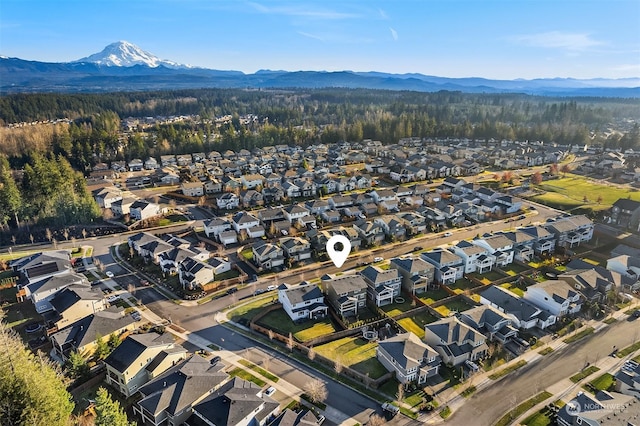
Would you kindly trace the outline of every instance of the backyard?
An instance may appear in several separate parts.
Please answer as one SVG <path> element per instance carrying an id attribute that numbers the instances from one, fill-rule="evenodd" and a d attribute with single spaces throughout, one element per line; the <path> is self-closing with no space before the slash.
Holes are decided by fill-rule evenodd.
<path id="1" fill-rule="evenodd" d="M 526 290 L 526 286 L 522 284 L 517 284 L 516 282 L 512 282 L 510 283 L 504 283 L 499 286 L 505 289 L 506 289 L 519 296 L 519 297 L 523 297 Z"/>
<path id="2" fill-rule="evenodd" d="M 259 325 L 277 332 L 282 335 L 287 336 L 291 333 L 295 339 L 301 342 L 307 341 L 317 337 L 333 333 L 336 331 L 330 319 L 326 319 L 317 321 L 307 321 L 300 324 L 296 324 L 292 321 L 284 310 L 281 309 L 270 312 L 258 321 Z"/>
<path id="3" fill-rule="evenodd" d="M 461 278 L 454 283 L 448 286 L 450 289 L 454 291 L 454 293 L 459 294 L 463 294 L 465 291 L 480 286 L 472 281 L 466 278 Z"/>
<path id="4" fill-rule="evenodd" d="M 437 318 L 428 311 L 424 311 L 416 315 L 398 320 L 398 324 L 406 330 L 406 331 L 414 333 L 417 337 L 424 338 L 424 326 L 437 320 Z"/>
<path id="5" fill-rule="evenodd" d="M 504 275 L 497 271 L 493 270 L 492 270 L 483 274 L 475 273 L 469 274 L 484 284 L 488 285 L 497 280 L 499 280 L 505 278 L 505 275 Z"/>
<path id="6" fill-rule="evenodd" d="M 450 297 L 450 295 L 447 291 L 442 288 L 438 288 L 437 290 L 429 290 L 425 292 L 417 294 L 417 295 L 422 302 L 429 305 L 439 300 L 441 300 L 447 297 Z"/>
<path id="7" fill-rule="evenodd" d="M 377 343 L 368 341 L 361 338 L 348 337 L 340 339 L 315 347 L 314 350 L 319 354 L 334 361 L 338 361 L 343 365 L 348 367 L 363 374 L 368 374 L 370 378 L 377 379 L 388 372 L 381 363 L 376 359 L 376 353 Z"/>
<path id="8" fill-rule="evenodd" d="M 410 310 L 416 308 L 415 303 L 412 299 L 408 298 L 402 297 L 402 303 L 394 303 L 380 307 L 381 310 L 385 312 L 388 316 L 393 317 L 397 316 Z"/>
<path id="9" fill-rule="evenodd" d="M 473 307 L 463 299 L 459 298 L 448 302 L 434 309 L 444 317 L 448 317 L 453 312 L 462 312 Z"/>
<path id="10" fill-rule="evenodd" d="M 515 276 L 529 270 L 530 268 L 526 266 L 514 262 L 509 265 L 501 269 L 508 275 L 513 276 Z"/>

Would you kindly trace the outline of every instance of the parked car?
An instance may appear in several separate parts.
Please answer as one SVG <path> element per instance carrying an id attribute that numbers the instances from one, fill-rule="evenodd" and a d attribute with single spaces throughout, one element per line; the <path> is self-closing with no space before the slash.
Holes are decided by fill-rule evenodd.
<path id="1" fill-rule="evenodd" d="M 112 295 L 107 298 L 107 301 L 112 304 L 119 300 L 121 298 L 117 295 Z"/>
<path id="2" fill-rule="evenodd" d="M 316 423 L 319 425 L 322 425 L 324 423 L 325 419 L 326 419 L 324 415 L 320 415 L 318 418 Z"/>
<path id="3" fill-rule="evenodd" d="M 399 407 L 396 406 L 390 403 L 383 403 L 382 406 L 382 410 L 391 413 L 392 415 L 396 415 L 399 411 Z"/>
<path id="4" fill-rule="evenodd" d="M 106 271 L 106 273 L 105 273 L 107 277 L 112 278 L 114 277 L 114 273 L 110 271 Z"/>
<path id="5" fill-rule="evenodd" d="M 272 386 L 265 390 L 265 395 L 270 397 L 271 396 L 276 392 L 276 389 Z"/>
<path id="6" fill-rule="evenodd" d="M 442 235 L 445 237 L 449 237 L 453 235 L 452 232 L 446 232 Z"/>
<path id="7" fill-rule="evenodd" d="M 238 291 L 239 290 L 235 287 L 231 287 L 233 288 L 229 288 L 226 293 L 229 294 L 229 295 L 234 293 Z"/>
<path id="8" fill-rule="evenodd" d="M 140 321 L 142 319 L 141 315 L 138 311 L 134 311 L 131 313 L 131 317 L 136 321 Z"/>
<path id="9" fill-rule="evenodd" d="M 269 285 L 266 289 L 267 292 L 273 291 L 277 289 L 277 286 L 275 285 Z"/>
<path id="10" fill-rule="evenodd" d="M 375 262 L 381 262 L 385 259 L 382 257 L 376 257 L 372 260 Z"/>

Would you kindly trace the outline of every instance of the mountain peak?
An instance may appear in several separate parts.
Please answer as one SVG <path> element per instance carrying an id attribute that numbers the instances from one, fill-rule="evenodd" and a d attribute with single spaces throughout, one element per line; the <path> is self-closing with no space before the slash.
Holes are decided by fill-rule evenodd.
<path id="1" fill-rule="evenodd" d="M 164 66 L 170 68 L 190 68 L 190 66 L 181 64 L 167 60 L 163 60 L 152 54 L 143 50 L 134 44 L 127 41 L 122 40 L 108 45 L 101 51 L 73 62 L 85 62 L 94 63 L 99 65 L 121 67 L 129 67 L 137 65 L 142 65 L 154 68 L 160 66 Z"/>

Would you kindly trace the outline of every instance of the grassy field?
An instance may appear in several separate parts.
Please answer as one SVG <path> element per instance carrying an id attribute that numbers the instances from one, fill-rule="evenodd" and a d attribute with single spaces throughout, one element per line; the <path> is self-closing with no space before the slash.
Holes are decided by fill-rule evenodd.
<path id="1" fill-rule="evenodd" d="M 588 327 L 567 338 L 563 340 L 563 342 L 568 344 L 579 340 L 586 336 L 592 334 L 596 330 L 592 327 Z"/>
<path id="2" fill-rule="evenodd" d="M 614 202 L 621 198 L 629 198 L 636 201 L 640 201 L 640 192 L 630 188 L 624 188 L 602 184 L 578 175 L 569 174 L 559 179 L 546 182 L 538 186 L 538 188 L 548 192 L 531 198 L 535 201 L 565 210 L 570 210 L 577 207 L 587 207 L 593 210 L 605 210 L 610 208 Z M 583 201 L 585 196 L 587 197 L 587 202 Z M 597 202 L 598 198 L 601 198 L 601 203 Z"/>
<path id="3" fill-rule="evenodd" d="M 229 372 L 230 377 L 238 377 L 243 379 L 254 383 L 260 387 L 267 385 L 265 381 L 244 370 L 240 368 L 236 368 Z"/>
<path id="4" fill-rule="evenodd" d="M 540 351 L 539 350 L 539 354 L 544 356 L 545 355 L 549 354 L 553 352 L 553 348 L 552 348 L 548 346 L 546 347 Z"/>
<path id="5" fill-rule="evenodd" d="M 238 322 L 243 318 L 249 321 L 264 309 L 265 306 L 272 304 L 273 297 L 269 296 L 251 302 L 240 306 L 238 308 L 234 309 L 227 314 L 228 318 L 236 322 Z"/>
<path id="6" fill-rule="evenodd" d="M 335 361 L 339 360 L 341 364 L 357 371 L 363 374 L 368 374 L 373 379 L 377 379 L 388 372 L 384 367 L 376 358 L 376 352 L 377 344 L 374 342 L 369 342 L 361 338 L 347 337 L 348 338 L 339 339 L 314 348 L 318 354 Z"/>
<path id="7" fill-rule="evenodd" d="M 399 325 L 403 327 L 406 331 L 414 333 L 417 337 L 424 338 L 424 326 L 437 320 L 437 318 L 428 312 L 424 312 L 417 315 L 410 317 L 401 319 L 397 321 Z"/>
<path id="8" fill-rule="evenodd" d="M 435 308 L 435 310 L 445 317 L 449 316 L 453 312 L 461 312 L 470 309 L 472 306 L 467 303 L 464 300 L 458 299 L 447 303 L 444 305 Z"/>
<path id="9" fill-rule="evenodd" d="M 586 377 L 600 370 L 598 367 L 592 365 L 578 373 L 570 377 L 570 379 L 573 383 L 577 383 Z"/>
<path id="10" fill-rule="evenodd" d="M 608 391 L 613 388 L 615 379 L 614 380 L 614 376 L 609 373 L 605 373 L 588 383 L 593 387 L 598 390 Z M 588 386 L 586 389 L 591 391 Z"/>
<path id="11" fill-rule="evenodd" d="M 41 252 L 41 250 L 29 250 L 27 251 L 13 251 L 10 253 L 1 253 L 0 256 L 0 261 L 8 261 L 18 259 L 22 257 L 28 256 L 32 254 Z"/>
<path id="12" fill-rule="evenodd" d="M 333 325 L 329 319 L 318 321 L 308 321 L 301 324 L 294 324 L 284 310 L 277 310 L 269 313 L 259 321 L 260 325 L 273 330 L 287 337 L 291 333 L 299 341 L 304 342 L 320 336 L 333 333 L 336 331 Z"/>
<path id="13" fill-rule="evenodd" d="M 490 379 L 495 380 L 508 374 L 526 365 L 527 363 L 525 360 L 521 360 L 497 372 L 490 375 L 489 376 Z"/>

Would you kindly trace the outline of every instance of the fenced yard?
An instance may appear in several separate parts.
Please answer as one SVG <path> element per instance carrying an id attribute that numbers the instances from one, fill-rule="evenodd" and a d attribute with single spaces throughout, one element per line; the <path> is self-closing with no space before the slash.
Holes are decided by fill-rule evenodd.
<path id="1" fill-rule="evenodd" d="M 403 303 L 394 303 L 380 307 L 381 310 L 385 312 L 388 316 L 393 317 L 401 314 L 415 308 L 415 301 L 407 297 L 402 297 Z"/>
<path id="2" fill-rule="evenodd" d="M 414 333 L 417 337 L 424 338 L 424 326 L 437 320 L 437 318 L 433 315 L 427 311 L 421 313 L 414 316 L 401 319 L 397 321 L 399 325 L 403 327 L 406 331 Z"/>
<path id="3" fill-rule="evenodd" d="M 518 264 L 514 262 L 509 265 L 502 268 L 502 269 L 506 274 L 511 276 L 515 276 L 526 271 L 530 269 L 530 268 L 520 264 Z"/>
<path id="4" fill-rule="evenodd" d="M 435 290 L 429 290 L 425 292 L 417 294 L 417 297 L 424 303 L 428 305 L 432 304 L 437 301 L 441 300 L 450 296 L 450 294 L 445 290 L 441 288 Z"/>
<path id="5" fill-rule="evenodd" d="M 456 299 L 434 309 L 444 317 L 448 317 L 453 312 L 461 312 L 472 308 L 472 306 L 464 300 L 460 299 Z"/>
<path id="6" fill-rule="evenodd" d="M 454 293 L 458 294 L 462 294 L 466 291 L 479 286 L 472 281 L 467 279 L 468 278 L 461 278 L 454 283 L 448 286 L 450 289 L 454 291 Z"/>
<path id="7" fill-rule="evenodd" d="M 236 322 L 241 323 L 248 323 L 266 307 L 273 303 L 273 296 L 269 296 L 259 299 L 255 300 L 251 302 L 240 306 L 234 309 L 227 314 L 229 319 Z"/>
<path id="8" fill-rule="evenodd" d="M 307 341 L 323 335 L 334 333 L 336 330 L 331 320 L 327 318 L 317 321 L 307 321 L 300 324 L 296 324 L 292 321 L 284 310 L 280 309 L 270 312 L 259 320 L 258 324 L 263 327 L 270 329 L 284 336 L 288 336 L 290 332 L 294 338 L 301 342 Z"/>
<path id="9" fill-rule="evenodd" d="M 348 337 L 340 339 L 315 347 L 314 349 L 317 353 L 342 365 L 350 368 L 373 379 L 377 379 L 388 372 L 381 363 L 377 360 L 376 355 L 377 342 L 369 342 L 365 339 L 354 337 Z"/>

